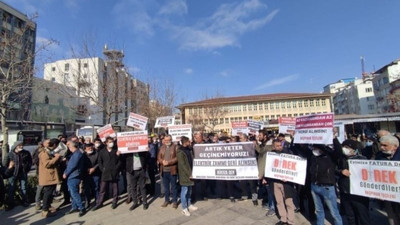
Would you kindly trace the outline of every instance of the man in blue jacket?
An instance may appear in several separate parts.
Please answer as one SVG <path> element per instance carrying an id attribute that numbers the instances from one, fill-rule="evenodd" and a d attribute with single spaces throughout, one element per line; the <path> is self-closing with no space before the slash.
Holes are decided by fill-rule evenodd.
<path id="1" fill-rule="evenodd" d="M 68 141 L 67 146 L 72 153 L 72 155 L 67 165 L 67 167 L 63 174 L 63 178 L 67 180 L 68 189 L 70 193 L 72 200 L 72 209 L 65 214 L 70 214 L 79 211 L 79 217 L 83 216 L 85 213 L 85 209 L 82 202 L 79 192 L 79 186 L 81 179 L 82 174 L 87 173 L 84 164 L 84 160 L 82 151 L 78 148 L 79 144 L 78 142 Z"/>

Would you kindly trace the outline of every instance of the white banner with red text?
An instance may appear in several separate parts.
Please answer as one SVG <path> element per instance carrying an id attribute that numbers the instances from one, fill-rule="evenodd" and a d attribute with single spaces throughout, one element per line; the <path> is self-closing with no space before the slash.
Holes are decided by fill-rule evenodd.
<path id="1" fill-rule="evenodd" d="M 190 124 L 185 124 L 181 125 L 177 125 L 169 126 L 168 129 L 168 135 L 169 133 L 172 137 L 172 141 L 180 141 L 181 137 L 184 136 L 188 137 L 191 141 L 192 139 L 192 125 Z"/>
<path id="2" fill-rule="evenodd" d="M 296 122 L 296 118 L 292 117 L 279 117 L 279 133 L 286 134 L 287 134 L 294 131 L 295 129 Z"/>
<path id="3" fill-rule="evenodd" d="M 266 158 L 265 173 L 265 177 L 286 181 L 299 184 L 304 185 L 307 171 L 307 159 L 294 155 L 288 154 L 281 153 L 283 154 L 279 154 L 272 152 L 268 152 Z"/>
<path id="4" fill-rule="evenodd" d="M 296 119 L 296 126 L 295 130 L 294 143 L 301 144 L 333 144 L 333 133 L 334 113 L 327 113 L 325 114 L 317 114 L 298 117 Z"/>
<path id="5" fill-rule="evenodd" d="M 131 112 L 128 118 L 127 122 L 127 126 L 133 127 L 137 129 L 144 130 L 146 129 L 147 121 L 148 123 L 148 118 Z"/>
<path id="6" fill-rule="evenodd" d="M 145 134 L 142 134 L 134 131 L 132 132 L 123 132 L 117 133 L 117 140 L 118 150 L 122 153 L 120 154 L 134 153 L 139 152 L 148 151 L 148 135 L 144 133 Z"/>
<path id="7" fill-rule="evenodd" d="M 162 128 L 160 127 L 166 128 L 166 127 L 174 125 L 175 121 L 175 117 L 173 116 L 169 116 L 165 117 L 158 117 L 156 120 L 155 126 L 153 127 L 158 128 Z"/>
<path id="8" fill-rule="evenodd" d="M 115 137 L 115 133 L 111 124 L 108 124 L 104 126 L 98 129 L 97 128 L 97 132 L 102 142 L 104 142 L 105 141 L 107 137 Z"/>

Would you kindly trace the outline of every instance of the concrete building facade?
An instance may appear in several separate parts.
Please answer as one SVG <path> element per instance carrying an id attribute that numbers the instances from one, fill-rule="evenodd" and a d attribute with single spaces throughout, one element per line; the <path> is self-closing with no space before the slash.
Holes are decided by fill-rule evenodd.
<path id="1" fill-rule="evenodd" d="M 384 66 L 378 70 L 374 74 L 375 76 L 373 80 L 374 93 L 376 98 L 376 105 L 378 110 L 377 113 L 381 113 L 394 112 L 395 110 L 393 107 L 393 97 L 392 93 L 396 90 L 395 82 L 400 79 L 400 58 Z"/>

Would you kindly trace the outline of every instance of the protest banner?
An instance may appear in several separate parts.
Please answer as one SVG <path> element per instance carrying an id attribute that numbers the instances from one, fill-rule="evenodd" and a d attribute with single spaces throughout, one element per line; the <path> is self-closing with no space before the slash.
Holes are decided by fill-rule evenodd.
<path id="1" fill-rule="evenodd" d="M 110 136 L 111 137 L 115 137 L 115 133 L 113 129 L 111 124 L 108 124 L 104 126 L 98 129 L 97 128 L 97 132 L 99 136 L 103 143 L 106 139 L 106 138 Z"/>
<path id="2" fill-rule="evenodd" d="M 181 136 L 185 136 L 192 140 L 192 125 L 190 124 L 182 124 L 184 125 L 179 125 L 169 126 L 168 128 L 168 132 L 172 137 L 172 141 L 180 141 Z"/>
<path id="3" fill-rule="evenodd" d="M 147 134 L 141 134 L 137 132 L 133 131 L 134 132 L 121 132 L 117 133 L 117 141 L 118 149 L 121 153 L 122 154 L 140 152 L 144 151 L 148 151 L 148 138 Z"/>
<path id="4" fill-rule="evenodd" d="M 294 143 L 303 144 L 311 143 L 314 144 L 333 144 L 333 129 L 334 113 L 327 113 L 325 114 L 317 114 L 298 117 L 296 119 L 296 126 L 295 130 Z"/>
<path id="5" fill-rule="evenodd" d="M 230 180 L 254 180 L 258 179 L 258 169 L 254 145 L 252 142 L 236 142 L 238 143 L 210 144 L 198 144 L 194 145 L 194 156 L 192 176 L 196 179 Z"/>
<path id="6" fill-rule="evenodd" d="M 369 198 L 373 198 L 395 202 L 400 203 L 400 161 L 362 160 L 348 160 L 349 165 L 350 177 L 350 193 L 356 195 L 364 196 Z"/>
<path id="7" fill-rule="evenodd" d="M 161 128 L 161 127 L 165 128 L 169 126 L 174 125 L 175 121 L 175 117 L 173 116 L 169 116 L 165 117 L 158 117 L 156 120 L 155 126 L 153 127 L 157 128 Z"/>
<path id="8" fill-rule="evenodd" d="M 131 112 L 128 118 L 127 122 L 127 126 L 133 127 L 137 129 L 144 130 L 146 129 L 147 121 L 148 123 L 148 118 Z"/>
<path id="9" fill-rule="evenodd" d="M 261 121 L 251 120 L 247 120 L 248 124 L 249 133 L 253 134 L 257 134 L 259 130 L 263 129 L 264 125 L 265 124 Z"/>
<path id="10" fill-rule="evenodd" d="M 334 122 L 333 132 L 336 133 L 338 139 L 340 143 L 342 143 L 346 140 L 345 135 L 345 130 L 344 123 L 342 122 Z"/>
<path id="11" fill-rule="evenodd" d="M 232 136 L 237 136 L 241 134 L 246 134 L 247 136 L 250 132 L 247 121 L 236 121 L 231 123 L 232 127 Z"/>
<path id="12" fill-rule="evenodd" d="M 289 134 L 289 133 L 294 131 L 295 129 L 296 122 L 296 118 L 292 117 L 279 117 L 279 121 L 278 119 L 279 125 L 279 133 L 285 134 Z"/>
<path id="13" fill-rule="evenodd" d="M 279 154 L 272 152 L 268 152 L 267 154 L 265 168 L 265 176 L 271 178 L 286 181 L 303 185 L 305 184 L 306 175 L 307 171 L 307 159 L 295 155 L 287 154 Z"/>

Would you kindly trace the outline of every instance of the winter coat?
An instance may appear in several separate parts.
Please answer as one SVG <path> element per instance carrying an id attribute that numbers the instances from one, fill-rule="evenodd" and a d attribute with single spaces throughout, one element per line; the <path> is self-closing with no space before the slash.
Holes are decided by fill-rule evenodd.
<path id="1" fill-rule="evenodd" d="M 67 179 L 79 179 L 85 177 L 87 173 L 87 165 L 85 165 L 85 159 L 83 153 L 82 154 L 81 150 L 77 149 L 72 155 L 67 165 L 67 167 L 64 173 L 67 177 Z"/>
<path id="2" fill-rule="evenodd" d="M 60 183 L 60 179 L 58 170 L 59 160 L 61 158 L 50 155 L 49 151 L 45 149 L 42 149 L 39 154 L 39 185 L 43 186 L 54 185 Z"/>
<path id="3" fill-rule="evenodd" d="M 127 172 L 132 173 L 134 170 L 134 163 L 133 161 L 134 153 L 129 153 L 131 154 L 124 154 L 122 157 L 123 169 Z M 147 170 L 147 168 L 148 164 L 147 164 L 149 156 L 149 152 L 140 152 L 138 153 L 142 169 Z"/>
<path id="4" fill-rule="evenodd" d="M 341 155 L 343 156 L 339 159 L 337 173 L 339 176 L 338 184 L 340 192 L 343 193 L 350 194 L 350 178 L 342 174 L 342 171 L 345 170 L 349 170 L 348 160 L 358 159 L 359 160 L 364 160 L 368 159 L 366 157 L 361 155 L 357 155 L 351 156 L 348 158 L 344 155 Z"/>
<path id="5" fill-rule="evenodd" d="M 258 165 L 259 177 L 264 177 L 265 167 L 266 162 L 266 158 L 267 152 L 273 151 L 272 150 L 272 146 L 271 144 L 263 143 L 260 145 L 256 145 L 256 147 L 255 149 L 258 154 Z"/>
<path id="6" fill-rule="evenodd" d="M 116 153 L 117 153 L 117 149 L 113 148 L 111 152 L 108 152 L 107 148 L 105 147 L 99 151 L 99 159 L 98 157 L 99 163 L 99 167 L 102 173 L 101 180 L 104 181 L 117 181 L 119 172 L 120 172 L 121 162 L 119 158 Z"/>
<path id="7" fill-rule="evenodd" d="M 177 175 L 177 146 L 173 144 L 171 144 L 170 149 L 170 159 L 167 166 L 168 168 L 169 166 L 170 170 L 171 175 Z M 166 145 L 162 145 L 158 154 L 158 156 L 157 158 L 160 165 L 160 174 L 162 174 L 164 169 L 163 163 L 165 152 L 167 147 Z"/>
<path id="8" fill-rule="evenodd" d="M 88 169 L 93 168 L 95 168 L 95 171 L 89 176 L 100 176 L 101 174 L 101 172 L 99 168 L 98 159 L 99 155 L 99 151 L 95 150 L 90 154 L 86 153 L 85 152 L 87 159 L 87 167 Z"/>
<path id="9" fill-rule="evenodd" d="M 14 168 L 13 176 L 17 176 L 23 174 L 27 175 L 32 166 L 32 157 L 29 151 L 23 149 L 17 153 L 15 152 L 15 148 L 16 148 L 18 144 L 16 142 L 13 147 L 12 151 L 9 152 L 7 159 L 6 165 L 8 168 L 10 161 L 14 161 L 15 165 L 15 170 Z M 23 142 L 18 142 L 21 143 Z"/>
<path id="10" fill-rule="evenodd" d="M 179 178 L 179 182 L 181 186 L 193 186 L 194 184 L 193 180 L 189 179 L 192 175 L 192 169 L 193 161 L 193 156 L 192 152 L 189 148 L 185 147 L 187 148 L 181 146 L 177 151 L 178 171 Z M 188 158 L 187 154 L 191 154 L 191 159 Z M 189 162 L 189 160 L 192 160 L 192 162 Z"/>

